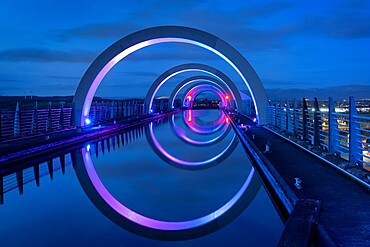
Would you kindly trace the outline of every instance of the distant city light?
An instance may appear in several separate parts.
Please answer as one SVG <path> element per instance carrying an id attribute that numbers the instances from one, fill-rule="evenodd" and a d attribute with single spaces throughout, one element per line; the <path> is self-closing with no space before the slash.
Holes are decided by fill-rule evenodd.
<path id="1" fill-rule="evenodd" d="M 229 96 L 227 94 L 225 97 L 226 100 L 229 100 Z"/>
<path id="2" fill-rule="evenodd" d="M 91 120 L 88 118 L 85 119 L 85 124 L 87 125 L 91 124 Z"/>
<path id="3" fill-rule="evenodd" d="M 255 117 L 251 120 L 255 123 L 257 122 L 257 118 Z"/>
<path id="4" fill-rule="evenodd" d="M 91 147 L 89 143 L 86 147 L 86 149 L 89 153 Z"/>

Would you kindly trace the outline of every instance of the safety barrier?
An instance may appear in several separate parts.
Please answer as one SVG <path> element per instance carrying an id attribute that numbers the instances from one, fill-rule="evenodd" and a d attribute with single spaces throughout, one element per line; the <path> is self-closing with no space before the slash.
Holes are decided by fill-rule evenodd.
<path id="1" fill-rule="evenodd" d="M 327 107 L 320 109 L 317 98 L 309 106 L 305 98 L 301 101 L 291 100 L 272 102 L 268 108 L 268 124 L 296 137 L 297 138 L 307 142 L 314 147 L 322 148 L 320 149 L 331 154 L 336 154 L 351 164 L 361 165 L 365 169 L 370 170 L 370 117 L 363 114 L 358 113 L 354 98 L 350 96 L 348 111 L 344 112 L 336 112 L 333 99 L 330 97 L 327 103 Z"/>

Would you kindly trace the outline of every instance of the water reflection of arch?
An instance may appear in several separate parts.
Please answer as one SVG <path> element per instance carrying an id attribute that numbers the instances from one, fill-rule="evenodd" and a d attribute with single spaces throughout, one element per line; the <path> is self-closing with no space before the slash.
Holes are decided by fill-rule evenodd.
<path id="1" fill-rule="evenodd" d="M 165 149 L 160 143 L 155 136 L 153 129 L 153 125 L 152 123 L 147 126 L 145 133 L 147 140 L 150 145 L 155 153 L 165 162 L 178 168 L 190 170 L 196 170 L 207 169 L 213 166 L 218 164 L 227 158 L 235 149 L 238 144 L 238 139 L 235 133 L 231 140 L 228 144 L 223 150 L 223 151 L 216 155 L 207 159 L 199 161 L 189 161 L 176 157 L 165 150 Z"/>
<path id="2" fill-rule="evenodd" d="M 229 88 L 231 93 L 231 97 L 235 100 L 236 108 L 241 109 L 242 103 L 242 99 L 240 93 L 238 89 L 232 80 L 225 74 L 221 71 L 211 66 L 203 64 L 191 63 L 187 63 L 189 64 L 184 64 L 176 66 L 164 72 L 154 81 L 149 89 L 145 98 L 146 112 L 150 112 L 154 98 L 157 92 L 163 84 L 171 78 L 181 73 L 195 71 L 199 72 L 203 72 L 211 75 L 224 83 Z"/>
<path id="3" fill-rule="evenodd" d="M 194 86 L 200 84 L 218 85 L 221 88 L 227 93 L 232 96 L 230 88 L 220 80 L 214 77 L 209 76 L 205 76 L 201 75 L 203 76 L 194 76 L 186 79 L 179 83 L 174 89 L 171 94 L 169 98 L 169 108 L 172 108 L 174 104 L 174 101 L 179 92 L 186 86 L 190 84 L 194 83 Z M 199 81 L 202 81 L 198 83 L 195 83 Z"/>
<path id="4" fill-rule="evenodd" d="M 85 147 L 80 150 L 73 152 L 73 159 L 76 173 L 80 183 L 85 192 L 94 205 L 109 219 L 130 232 L 149 238 L 164 240 L 183 240 L 195 238 L 209 234 L 220 229 L 232 221 L 242 213 L 249 205 L 253 200 L 257 194 L 261 186 L 260 181 L 252 166 L 251 169 L 243 184 L 236 194 L 226 203 L 221 207 L 215 211 L 202 217 L 190 220 L 177 222 L 157 220 L 140 214 L 122 204 L 108 191 L 100 179 L 95 169 L 90 152 Z"/>
<path id="5" fill-rule="evenodd" d="M 202 145 L 206 146 L 207 145 L 211 145 L 216 144 L 223 140 L 230 131 L 231 130 L 231 126 L 226 124 L 222 125 L 225 126 L 220 130 L 220 134 L 217 136 L 209 140 L 205 141 L 198 141 L 191 138 L 186 135 L 186 131 L 184 131 L 176 124 L 174 115 L 172 115 L 171 121 L 170 123 L 172 128 L 180 139 L 181 140 L 192 145 Z"/>
<path id="6" fill-rule="evenodd" d="M 215 111 L 219 112 L 221 117 L 217 118 L 218 119 L 210 122 L 207 122 L 203 121 L 195 116 L 198 111 L 199 110 L 185 110 L 187 111 L 183 111 L 184 119 L 183 117 L 183 122 L 194 132 L 198 134 L 208 134 L 216 132 L 225 124 L 228 124 L 228 117 L 221 111 L 217 110 Z"/>
<path id="7" fill-rule="evenodd" d="M 220 88 L 214 85 L 206 85 L 203 83 L 199 83 L 199 85 L 194 86 L 186 90 L 184 95 L 184 99 L 182 100 L 183 104 L 183 106 L 185 106 L 185 102 L 189 95 L 190 97 L 191 95 L 190 104 L 191 105 L 193 105 L 193 103 L 199 94 L 203 92 L 209 91 L 213 92 L 219 96 L 221 102 L 222 102 L 221 106 L 227 106 L 227 101 L 225 98 L 225 94 L 227 93 Z"/>

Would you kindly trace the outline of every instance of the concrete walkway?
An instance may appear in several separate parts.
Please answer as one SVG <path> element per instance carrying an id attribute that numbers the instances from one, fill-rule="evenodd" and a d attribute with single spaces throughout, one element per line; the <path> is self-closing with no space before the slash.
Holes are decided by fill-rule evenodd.
<path id="1" fill-rule="evenodd" d="M 338 246 L 370 246 L 370 192 L 366 187 L 353 180 L 328 164 L 263 127 L 257 127 L 250 121 L 246 118 L 241 117 L 243 122 L 251 126 L 251 129 L 246 132 L 247 136 L 251 139 L 254 134 L 253 142 L 261 152 L 265 151 L 265 145 L 268 140 L 271 144 L 271 151 L 263 154 L 269 160 L 276 170 L 299 199 L 316 199 L 322 202 L 318 223 L 323 226 L 328 234 Z M 302 180 L 302 189 L 297 189 L 294 185 L 296 176 Z"/>

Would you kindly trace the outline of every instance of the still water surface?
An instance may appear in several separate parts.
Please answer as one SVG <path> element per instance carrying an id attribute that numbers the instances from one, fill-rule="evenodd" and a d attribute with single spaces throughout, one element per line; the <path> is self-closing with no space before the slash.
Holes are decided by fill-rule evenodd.
<path id="1" fill-rule="evenodd" d="M 21 171 L 25 183 L 21 189 L 17 185 L 17 173 L 4 177 L 4 204 L 0 206 L 0 246 L 275 246 L 283 229 L 283 225 L 269 198 L 255 173 L 243 148 L 237 139 L 225 115 L 219 111 L 194 110 L 180 113 L 159 121 L 124 132 L 100 141 L 88 143 L 78 150 L 63 155 L 65 162 L 61 163 L 61 159 L 57 157 L 52 160 L 53 180 L 49 174 L 50 162 L 39 164 L 40 186 L 36 186 L 33 167 Z M 64 163 L 66 167 L 64 175 L 61 169 Z"/>

